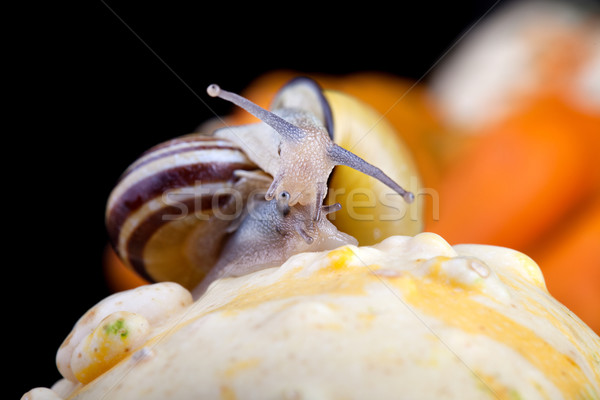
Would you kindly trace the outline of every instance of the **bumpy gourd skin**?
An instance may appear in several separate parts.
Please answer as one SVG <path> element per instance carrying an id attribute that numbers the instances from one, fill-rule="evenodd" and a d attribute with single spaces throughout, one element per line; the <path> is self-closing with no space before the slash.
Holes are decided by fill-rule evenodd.
<path id="1" fill-rule="evenodd" d="M 300 254 L 273 268 L 234 279 L 219 280 L 202 297 L 153 322 L 146 310 L 136 304 L 155 302 L 157 288 L 173 291 L 175 284 L 164 282 L 124 293 L 110 301 L 125 311 L 141 313 L 149 320 L 152 329 L 145 344 L 68 398 L 83 400 L 105 398 L 125 400 L 142 399 L 294 399 L 439 399 L 600 399 L 600 337 L 547 293 L 540 269 L 528 256 L 510 249 L 483 245 L 451 245 L 434 233 L 423 233 L 413 236 L 392 236 L 371 247 L 342 246 L 330 251 Z M 178 307 L 186 291 L 181 288 L 166 300 Z M 86 325 L 93 330 L 101 320 Z"/>

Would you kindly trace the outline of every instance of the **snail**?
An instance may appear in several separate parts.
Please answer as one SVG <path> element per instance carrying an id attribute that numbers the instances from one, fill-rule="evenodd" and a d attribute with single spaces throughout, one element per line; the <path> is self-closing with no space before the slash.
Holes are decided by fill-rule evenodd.
<path id="1" fill-rule="evenodd" d="M 379 169 L 352 153 L 337 145 L 332 141 L 326 128 L 311 114 L 295 109 L 283 108 L 280 116 L 276 113 L 271 113 L 265 110 L 236 94 L 221 90 L 217 85 L 210 85 L 207 92 L 213 97 L 217 96 L 230 101 L 254 115 L 270 126 L 279 134 L 280 140 L 278 147 L 278 152 L 280 163 L 279 169 L 273 174 L 274 178 L 266 194 L 266 200 L 270 200 L 284 193 L 289 193 L 289 205 L 293 206 L 297 202 L 304 205 L 316 199 L 314 221 L 318 220 L 322 202 L 327 191 L 327 181 L 335 165 L 345 165 L 371 176 L 386 184 L 404 197 L 406 201 L 410 203 L 414 200 L 414 195 L 401 187 Z"/>
<path id="2" fill-rule="evenodd" d="M 285 85 L 275 96 L 269 111 L 236 94 L 220 89 L 216 84 L 208 87 L 208 94 L 231 102 L 259 118 L 263 122 L 231 127 L 226 126 L 209 133 L 196 133 L 180 137 L 155 146 L 145 153 L 126 170 L 109 197 L 106 210 L 107 229 L 113 246 L 124 262 L 150 281 L 174 281 L 193 291 L 195 297 L 201 295 L 211 282 L 219 278 L 246 274 L 272 265 L 279 265 L 292 255 L 300 252 L 327 250 L 349 243 L 358 244 L 353 232 L 341 233 L 329 219 L 342 208 L 343 202 L 326 201 L 332 171 L 336 165 L 344 165 L 383 183 L 388 190 L 377 187 L 381 194 L 389 195 L 391 190 L 407 204 L 414 202 L 414 194 L 404 188 L 378 168 L 336 143 L 335 127 L 342 112 L 329 104 L 343 104 L 349 100 L 336 93 L 324 93 L 316 82 L 307 78 L 297 78 Z M 400 162 L 406 182 L 407 171 L 414 176 L 414 168 L 405 154 Z M 408 232 L 397 231 L 396 220 L 393 233 L 415 234 L 420 227 L 410 226 Z M 393 140 L 383 146 L 397 146 Z M 356 120 L 356 114 L 344 116 Z M 347 107 L 357 106 L 350 101 Z"/>

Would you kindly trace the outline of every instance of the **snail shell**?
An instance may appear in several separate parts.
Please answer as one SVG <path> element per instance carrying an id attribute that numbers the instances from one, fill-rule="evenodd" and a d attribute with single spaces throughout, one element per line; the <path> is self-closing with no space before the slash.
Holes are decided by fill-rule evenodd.
<path id="1" fill-rule="evenodd" d="M 332 169 L 337 165 L 346 165 L 378 179 L 384 184 L 377 186 L 378 193 L 399 193 L 408 204 L 415 197 L 396 183 L 397 171 L 394 167 L 390 178 L 377 168 L 335 144 L 331 139 L 343 140 L 343 130 L 337 138 L 334 125 L 335 115 L 355 120 L 360 118 L 353 109 L 351 115 L 330 105 L 330 99 L 343 103 L 344 99 L 333 93 L 324 94 L 314 81 L 303 78 L 294 80 L 282 88 L 273 101 L 269 112 L 236 95 L 212 86 L 207 90 L 211 96 L 218 96 L 235 103 L 261 119 L 261 123 L 220 129 L 210 135 L 194 134 L 168 141 L 151 149 L 129 167 L 111 194 L 106 211 L 107 228 L 114 247 L 124 262 L 150 281 L 175 281 L 191 290 L 204 280 L 194 294 L 200 294 L 211 281 L 219 277 L 238 275 L 281 262 L 299 251 L 318 251 L 357 241 L 351 236 L 338 231 L 326 217 L 341 207 L 335 201 L 324 207 Z M 380 226 L 391 234 L 416 234 L 420 228 L 405 222 L 407 218 L 398 225 L 398 220 Z M 415 171 L 409 156 L 404 153 L 399 161 L 401 182 L 406 184 Z M 349 132 L 358 125 L 341 121 L 339 125 Z M 397 136 L 391 139 L 391 148 L 400 140 Z M 378 136 L 377 129 L 370 136 Z"/>
<path id="2" fill-rule="evenodd" d="M 109 198 L 106 215 L 107 230 L 113 246 L 124 262 L 149 281 L 175 281 L 189 288 L 198 283 L 218 258 L 221 244 L 229 224 L 235 217 L 236 208 L 244 205 L 235 203 L 241 199 L 235 193 L 250 194 L 251 188 L 235 171 L 250 171 L 257 168 L 235 144 L 228 141 L 197 135 L 191 135 L 166 142 L 151 149 L 127 169 Z M 222 213 L 215 217 L 215 209 Z M 196 246 L 199 241 L 204 242 L 203 246 Z"/>

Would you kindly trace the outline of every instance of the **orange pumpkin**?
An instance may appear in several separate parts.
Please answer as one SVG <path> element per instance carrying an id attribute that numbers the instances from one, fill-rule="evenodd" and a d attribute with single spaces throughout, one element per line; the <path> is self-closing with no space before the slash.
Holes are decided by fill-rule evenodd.
<path id="1" fill-rule="evenodd" d="M 150 283 L 133 270 L 129 268 L 123 263 L 114 250 L 112 246 L 108 245 L 105 248 L 103 260 L 104 274 L 110 289 L 115 292 L 119 292 L 140 286 Z"/>
<path id="2" fill-rule="evenodd" d="M 471 147 L 446 172 L 439 188 L 441 201 L 440 210 L 440 219 L 430 224 L 427 228 L 440 234 L 453 243 L 485 243 L 509 247 L 522 251 L 526 251 L 536 246 L 545 234 L 571 213 L 596 190 L 600 188 L 600 168 L 595 156 L 600 144 L 597 130 L 600 125 L 600 116 L 578 112 L 559 99 L 544 96 L 532 102 L 530 106 L 487 129 L 477 137 Z"/>

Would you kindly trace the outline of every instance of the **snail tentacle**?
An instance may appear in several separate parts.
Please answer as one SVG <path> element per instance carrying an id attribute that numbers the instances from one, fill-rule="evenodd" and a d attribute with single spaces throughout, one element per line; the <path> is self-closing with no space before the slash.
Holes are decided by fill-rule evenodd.
<path id="1" fill-rule="evenodd" d="M 275 195 L 278 188 L 282 180 L 282 176 L 283 175 L 280 174 L 276 175 L 271 184 L 265 195 L 265 199 L 267 200 L 271 200 L 275 198 Z"/>
<path id="2" fill-rule="evenodd" d="M 296 227 L 296 231 L 302 238 L 307 244 L 311 244 L 314 242 L 314 238 L 309 235 L 306 231 L 301 225 L 297 225 Z"/>
<path id="3" fill-rule="evenodd" d="M 328 214 L 339 211 L 342 207 L 340 203 L 333 203 L 335 204 L 328 205 L 324 205 L 321 207 L 321 211 L 324 215 L 328 215 Z"/>
<path id="4" fill-rule="evenodd" d="M 289 140 L 300 140 L 304 135 L 303 130 L 292 124 L 275 114 L 268 111 L 245 98 L 232 92 L 221 89 L 217 84 L 211 84 L 207 89 L 207 93 L 212 97 L 218 97 L 231 102 L 236 105 L 244 109 L 264 122 L 273 128 L 283 137 Z"/>
<path id="5" fill-rule="evenodd" d="M 313 221 L 318 221 L 320 219 L 322 210 L 323 208 L 323 201 L 327 193 L 327 184 L 323 182 L 319 182 L 318 184 L 317 182 L 317 193 L 316 198 L 315 213 L 313 217 Z"/>
<path id="6" fill-rule="evenodd" d="M 335 144 L 329 149 L 329 155 L 334 162 L 338 165 L 345 165 L 368 175 L 380 181 L 401 195 L 408 204 L 414 201 L 414 194 L 404 189 L 382 171 L 382 170 L 367 162 L 353 153 Z"/>

